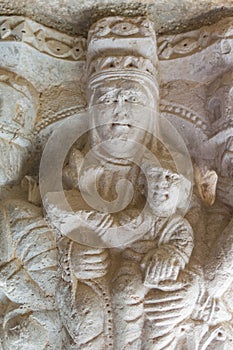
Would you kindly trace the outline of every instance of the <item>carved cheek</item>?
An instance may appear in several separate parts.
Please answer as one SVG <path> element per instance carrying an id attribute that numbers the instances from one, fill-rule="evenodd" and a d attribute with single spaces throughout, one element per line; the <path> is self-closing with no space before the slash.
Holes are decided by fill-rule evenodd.
<path id="1" fill-rule="evenodd" d="M 91 109 L 91 126 L 96 127 L 100 126 L 100 128 L 103 128 L 107 126 L 109 127 L 110 123 L 112 123 L 113 117 L 113 106 L 108 106 L 104 104 L 99 104 L 101 105 L 95 106 Z M 104 125 L 107 124 L 109 125 Z"/>

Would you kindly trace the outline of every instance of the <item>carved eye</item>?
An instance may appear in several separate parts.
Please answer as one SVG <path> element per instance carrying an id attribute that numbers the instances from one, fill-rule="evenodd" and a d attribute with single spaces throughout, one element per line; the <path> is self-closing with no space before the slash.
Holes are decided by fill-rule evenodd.
<path id="1" fill-rule="evenodd" d="M 173 175 L 169 176 L 169 180 L 170 179 L 175 182 L 180 180 L 180 176 L 177 174 L 171 174 Z"/>
<path id="2" fill-rule="evenodd" d="M 132 24 L 127 22 L 122 22 L 124 23 L 119 23 L 112 27 L 112 33 L 122 36 L 126 36 L 131 35 L 138 33 L 138 27 Z"/>
<path id="3" fill-rule="evenodd" d="M 81 47 L 82 46 L 77 46 L 73 48 L 73 55 L 76 59 L 77 58 L 82 55 L 83 51 Z"/>
<path id="4" fill-rule="evenodd" d="M 198 41 L 196 39 L 192 38 L 185 38 L 179 42 L 174 46 L 173 51 L 176 53 L 183 54 L 189 52 L 191 52 L 197 48 L 198 48 Z"/>
<path id="5" fill-rule="evenodd" d="M 138 103 L 139 102 L 139 98 L 136 96 L 129 96 L 127 99 L 128 102 L 133 103 Z"/>
<path id="6" fill-rule="evenodd" d="M 100 25 L 96 27 L 95 32 L 100 37 L 105 36 L 110 33 L 111 30 L 110 29 L 106 21 L 102 21 Z"/>
<path id="7" fill-rule="evenodd" d="M 203 47 L 207 46 L 209 42 L 211 36 L 210 35 L 208 32 L 205 31 L 201 33 L 199 39 L 199 44 Z"/>
<path id="8" fill-rule="evenodd" d="M 111 104 L 115 102 L 116 102 L 118 101 L 112 98 L 106 97 L 108 98 L 106 98 L 103 100 L 104 104 Z"/>
<path id="9" fill-rule="evenodd" d="M 70 52 L 70 47 L 67 45 L 60 42 L 56 40 L 48 40 L 46 43 L 46 51 L 54 55 L 55 56 L 60 56 L 64 57 L 64 58 L 69 56 Z"/>
<path id="10" fill-rule="evenodd" d="M 104 94 L 105 95 L 103 95 L 98 98 L 98 102 L 104 104 L 112 104 L 113 102 L 117 102 L 115 98 L 113 96 L 109 96 Z"/>

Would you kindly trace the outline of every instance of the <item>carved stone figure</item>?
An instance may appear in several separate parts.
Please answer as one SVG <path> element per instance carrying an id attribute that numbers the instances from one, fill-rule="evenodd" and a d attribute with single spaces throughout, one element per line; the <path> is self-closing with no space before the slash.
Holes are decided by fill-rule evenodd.
<path id="1" fill-rule="evenodd" d="M 88 38 L 71 36 L 57 31 L 22 16 L 5 16 L 0 18 L 0 142 L 1 146 L 0 175 L 0 349 L 43 350 L 47 349 L 182 350 L 231 350 L 233 340 L 232 316 L 233 312 L 232 229 L 233 186 L 232 71 L 232 18 L 184 33 L 156 36 L 153 23 L 145 17 L 123 17 L 117 16 L 102 18 L 89 29 Z M 40 160 L 45 156 L 41 151 L 51 133 L 62 127 L 61 120 L 68 121 L 70 116 L 87 125 L 86 132 L 71 148 L 57 175 L 51 180 L 56 183 L 61 174 L 64 190 L 45 194 L 41 201 L 38 182 Z M 69 213 L 63 203 L 64 197 L 71 209 Z M 192 165 L 196 182 L 192 185 Z M 50 159 L 49 168 L 54 166 L 55 159 Z M 80 110 L 87 119 L 82 121 Z"/>
<path id="2" fill-rule="evenodd" d="M 180 203 L 174 204 L 181 190 L 188 190 L 185 178 L 168 170 L 159 168 L 144 156 L 145 150 L 135 148 L 135 144 L 148 147 L 153 141 L 153 130 L 158 122 L 158 91 L 155 77 L 156 53 L 155 36 L 151 28 L 151 23 L 143 19 L 125 21 L 121 18 L 109 18 L 103 21 L 108 24 L 109 29 L 102 34 L 103 20 L 90 30 L 88 64 L 87 68 L 88 80 L 87 90 L 90 108 L 90 145 L 93 152 L 93 161 L 81 177 L 78 185 L 76 172 L 81 163 L 82 157 L 78 150 L 73 149 L 64 176 L 68 185 L 73 182 L 73 188 L 79 186 L 83 194 L 93 194 L 96 178 L 92 175 L 99 172 L 97 186 L 99 193 L 110 204 L 116 195 L 115 188 L 120 179 L 129 179 L 135 186 L 136 190 L 131 202 L 124 208 L 119 210 L 119 198 L 115 205 L 113 212 L 91 210 L 86 208 L 78 212 L 78 217 L 82 219 L 82 227 L 90 227 L 90 219 L 94 224 L 92 229 L 110 248 L 113 241 L 113 249 L 108 249 L 82 246 L 63 237 L 58 242 L 64 271 L 70 271 L 60 290 L 59 299 L 73 300 L 73 304 L 62 308 L 62 319 L 75 344 L 84 349 L 104 346 L 115 349 L 138 348 L 150 349 L 155 341 L 159 350 L 170 343 L 175 346 L 174 328 L 190 315 L 196 299 L 190 300 L 190 295 L 195 292 L 197 297 L 195 278 L 185 268 L 192 252 L 193 244 L 192 230 L 188 222 L 175 212 Z M 119 243 L 124 232 L 121 226 L 129 222 L 129 229 L 137 236 L 140 232 L 141 239 L 132 244 L 123 241 L 122 247 L 114 248 L 114 239 L 109 238 L 109 232 L 114 226 L 118 227 L 117 233 Z M 108 54 L 108 44 L 111 49 L 114 36 L 118 38 L 117 50 L 114 56 L 99 57 L 103 45 Z M 143 46 L 143 53 L 137 45 L 142 35 L 148 44 Z M 84 293 L 88 304 L 88 312 L 82 308 Z M 66 283 L 71 277 L 73 290 L 67 290 Z M 123 195 L 120 199 L 120 203 L 128 198 L 126 186 Z M 139 57 L 126 55 L 137 48 Z M 70 314 L 77 318 L 77 322 L 73 323 L 68 320 Z M 139 223 L 140 210 L 148 201 Z M 166 312 L 159 306 L 162 299 L 166 305 Z M 172 296 L 175 306 L 169 307 L 169 301 Z M 122 51 L 121 56 L 116 55 L 120 46 Z M 142 120 L 142 111 L 149 113 Z M 149 112 L 141 107 L 150 107 Z M 96 306 L 92 305 L 91 300 L 95 300 Z M 161 315 L 167 321 L 160 321 Z M 140 166 L 145 170 L 143 176 Z M 94 320 L 93 326 L 88 320 Z M 67 292 L 64 299 L 64 288 Z M 102 45 L 97 41 L 102 39 Z"/>
<path id="3" fill-rule="evenodd" d="M 35 108 L 37 94 L 33 86 L 15 74 L 6 70 L 1 70 L 1 93 L 2 97 L 1 112 L 1 135 L 0 139 L 1 157 L 1 164 L 0 181 L 1 185 L 0 226 L 0 236 L 1 240 L 0 251 L 0 297 L 1 301 L 0 314 L 1 349 L 43 349 L 62 348 L 61 325 L 57 308 L 55 304 L 55 292 L 57 280 L 57 269 L 58 259 L 55 239 L 44 218 L 42 209 L 33 204 L 38 204 L 38 193 L 36 198 L 34 193 L 26 185 L 33 181 L 30 176 L 24 179 L 24 187 L 17 183 L 30 168 L 30 162 L 24 167 L 29 158 L 29 150 L 31 146 L 30 134 L 32 130 L 35 117 Z"/>

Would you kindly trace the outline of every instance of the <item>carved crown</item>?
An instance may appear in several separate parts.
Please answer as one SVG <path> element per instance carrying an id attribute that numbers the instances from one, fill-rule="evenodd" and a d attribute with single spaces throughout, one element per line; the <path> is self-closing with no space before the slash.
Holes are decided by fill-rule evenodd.
<path id="1" fill-rule="evenodd" d="M 155 32 L 151 21 L 144 17 L 133 18 L 117 17 L 109 17 L 101 20 L 92 26 L 89 32 L 88 39 L 87 64 L 86 68 L 87 80 L 93 79 L 95 75 L 105 74 L 110 71 L 116 72 L 130 70 L 134 70 L 136 75 L 138 71 L 152 77 L 156 77 L 157 55 L 157 49 Z"/>

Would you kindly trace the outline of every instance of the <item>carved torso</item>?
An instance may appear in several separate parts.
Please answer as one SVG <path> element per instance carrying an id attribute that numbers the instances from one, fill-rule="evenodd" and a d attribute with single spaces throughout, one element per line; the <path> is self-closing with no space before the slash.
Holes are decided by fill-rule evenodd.
<path id="1" fill-rule="evenodd" d="M 70 36 L 23 17 L 11 16 L 0 17 L 0 147 L 0 346 L 0 350 L 45 350 L 49 349 L 116 350 L 231 349 L 233 337 L 232 321 L 233 307 L 232 290 L 233 206 L 232 39 L 232 18 L 226 18 L 217 23 L 191 31 L 174 35 L 156 35 L 151 21 L 144 17 L 110 17 L 102 19 L 91 27 L 87 38 Z M 53 151 L 48 146 L 54 135 L 58 135 Z"/>

